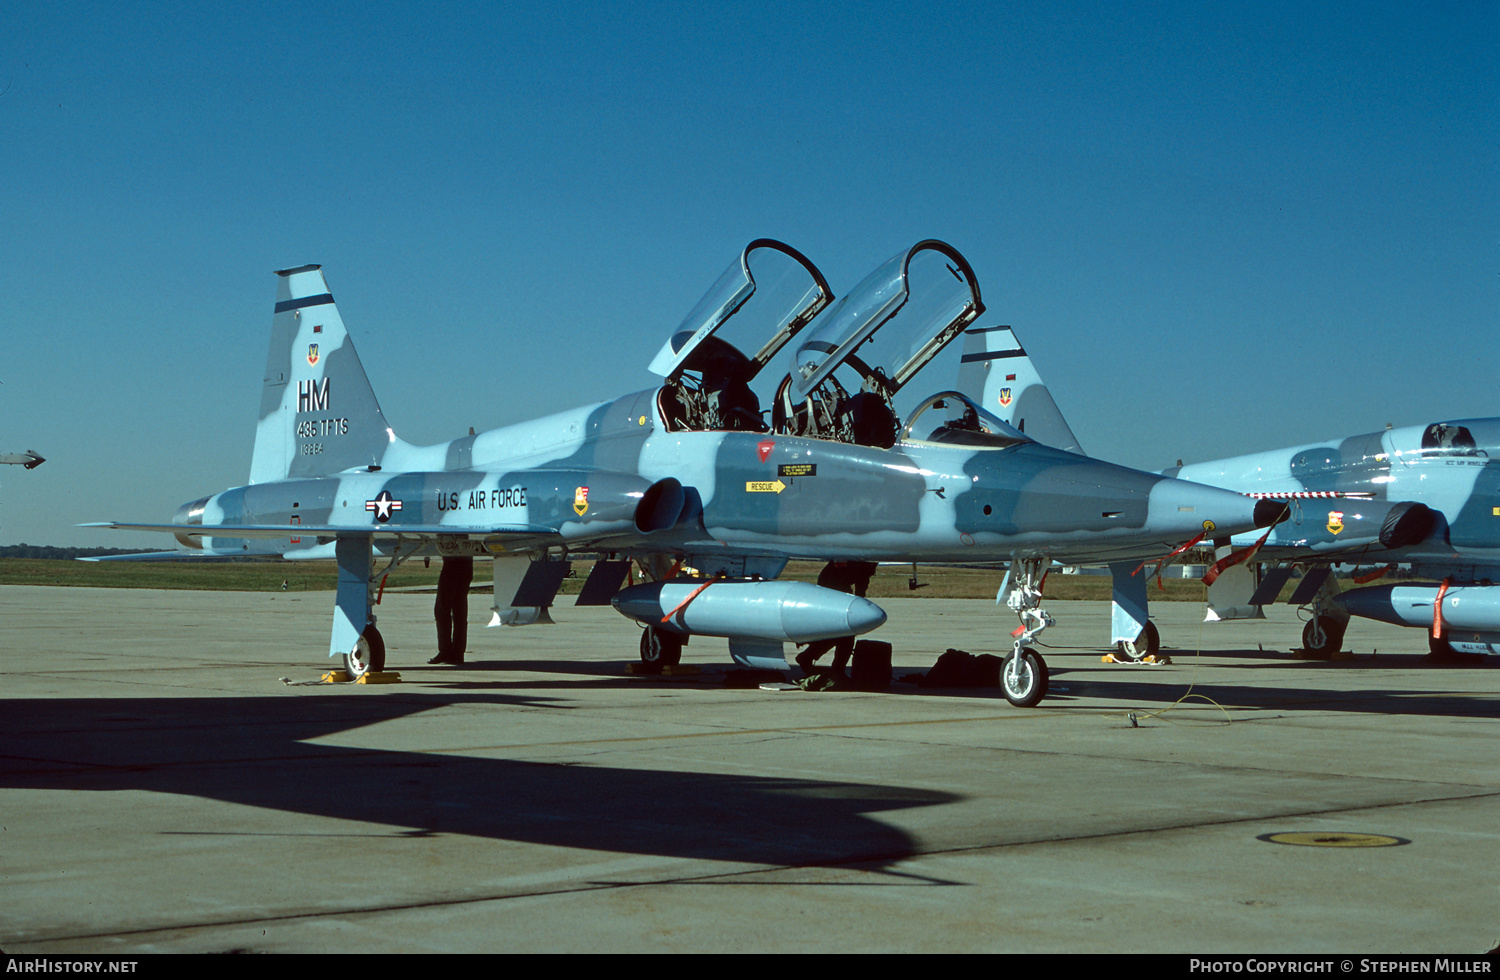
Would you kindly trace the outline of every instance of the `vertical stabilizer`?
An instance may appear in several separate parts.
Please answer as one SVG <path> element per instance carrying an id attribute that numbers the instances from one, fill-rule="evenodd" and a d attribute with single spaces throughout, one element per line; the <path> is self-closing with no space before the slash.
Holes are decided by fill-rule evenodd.
<path id="1" fill-rule="evenodd" d="M 1043 444 L 1079 454 L 1083 451 L 1033 364 L 1009 326 L 970 328 L 965 334 L 965 342 L 958 379 L 958 390 L 979 402 L 984 408 Z"/>
<path id="2" fill-rule="evenodd" d="M 253 484 L 282 479 L 328 475 L 348 470 L 379 466 L 388 447 L 397 439 L 386 422 L 318 265 L 276 271 L 279 282 L 249 483 Z"/>

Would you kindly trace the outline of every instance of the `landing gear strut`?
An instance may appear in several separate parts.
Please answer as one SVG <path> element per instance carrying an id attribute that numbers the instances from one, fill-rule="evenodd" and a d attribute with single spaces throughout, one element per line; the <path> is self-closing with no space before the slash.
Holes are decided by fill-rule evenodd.
<path id="1" fill-rule="evenodd" d="M 1012 653 L 1006 658 L 1001 667 L 1001 687 L 1007 699 L 1017 707 L 1033 707 L 1045 697 L 1049 684 L 1048 670 L 1043 658 L 1030 648 L 1036 643 L 1036 637 L 1055 622 L 1040 606 L 1043 559 L 1025 559 L 1012 567 L 1013 583 L 1008 604 L 1019 616 L 1023 629 L 1014 642 Z"/>

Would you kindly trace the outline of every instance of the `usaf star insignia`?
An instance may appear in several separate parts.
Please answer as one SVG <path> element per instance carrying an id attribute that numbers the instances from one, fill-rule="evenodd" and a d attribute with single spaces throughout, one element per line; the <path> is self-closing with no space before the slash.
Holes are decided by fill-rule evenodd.
<path id="1" fill-rule="evenodd" d="M 383 524 L 389 521 L 394 511 L 402 510 L 402 501 L 393 497 L 388 490 L 383 490 L 375 499 L 366 501 L 365 509 L 369 512 L 374 512 L 376 521 Z"/>

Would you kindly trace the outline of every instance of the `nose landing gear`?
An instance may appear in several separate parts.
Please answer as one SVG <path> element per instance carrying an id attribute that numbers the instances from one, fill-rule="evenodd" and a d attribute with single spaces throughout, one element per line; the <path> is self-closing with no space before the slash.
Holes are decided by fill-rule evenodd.
<path id="1" fill-rule="evenodd" d="M 1044 559 L 1026 559 L 1013 566 L 1012 575 L 1016 577 L 1007 603 L 1020 617 L 1022 628 L 1014 643 L 1012 652 L 1001 666 L 1001 688 L 1007 699 L 1017 707 L 1033 707 L 1047 695 L 1049 683 L 1048 669 L 1042 657 L 1031 648 L 1036 642 L 1036 637 L 1046 628 L 1054 624 L 1054 620 L 1040 607 Z"/>

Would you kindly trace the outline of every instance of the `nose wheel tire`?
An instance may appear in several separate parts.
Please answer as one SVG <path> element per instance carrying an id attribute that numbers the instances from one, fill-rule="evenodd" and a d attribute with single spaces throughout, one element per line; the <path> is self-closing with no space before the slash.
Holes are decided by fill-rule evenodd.
<path id="1" fill-rule="evenodd" d="M 1048 670 L 1042 657 L 1029 650 L 1013 651 L 1003 662 L 1000 673 L 1001 688 L 1007 699 L 1016 707 L 1031 707 L 1037 705 L 1046 695 L 1049 684 Z"/>
<path id="2" fill-rule="evenodd" d="M 642 633 L 640 644 L 640 657 L 642 664 L 649 669 L 659 671 L 666 666 L 674 666 L 680 663 L 683 641 L 681 635 L 654 627 L 647 627 Z"/>
<path id="3" fill-rule="evenodd" d="M 356 643 L 355 649 L 344 655 L 344 669 L 352 677 L 357 679 L 372 671 L 379 672 L 384 670 L 386 654 L 384 642 L 378 630 L 372 625 L 367 627 Z"/>
<path id="4" fill-rule="evenodd" d="M 1154 657 L 1159 653 L 1160 645 L 1159 631 L 1153 622 L 1148 621 L 1135 641 L 1117 641 L 1116 646 L 1116 657 L 1121 660 L 1133 663 L 1141 662 L 1147 657 Z"/>

